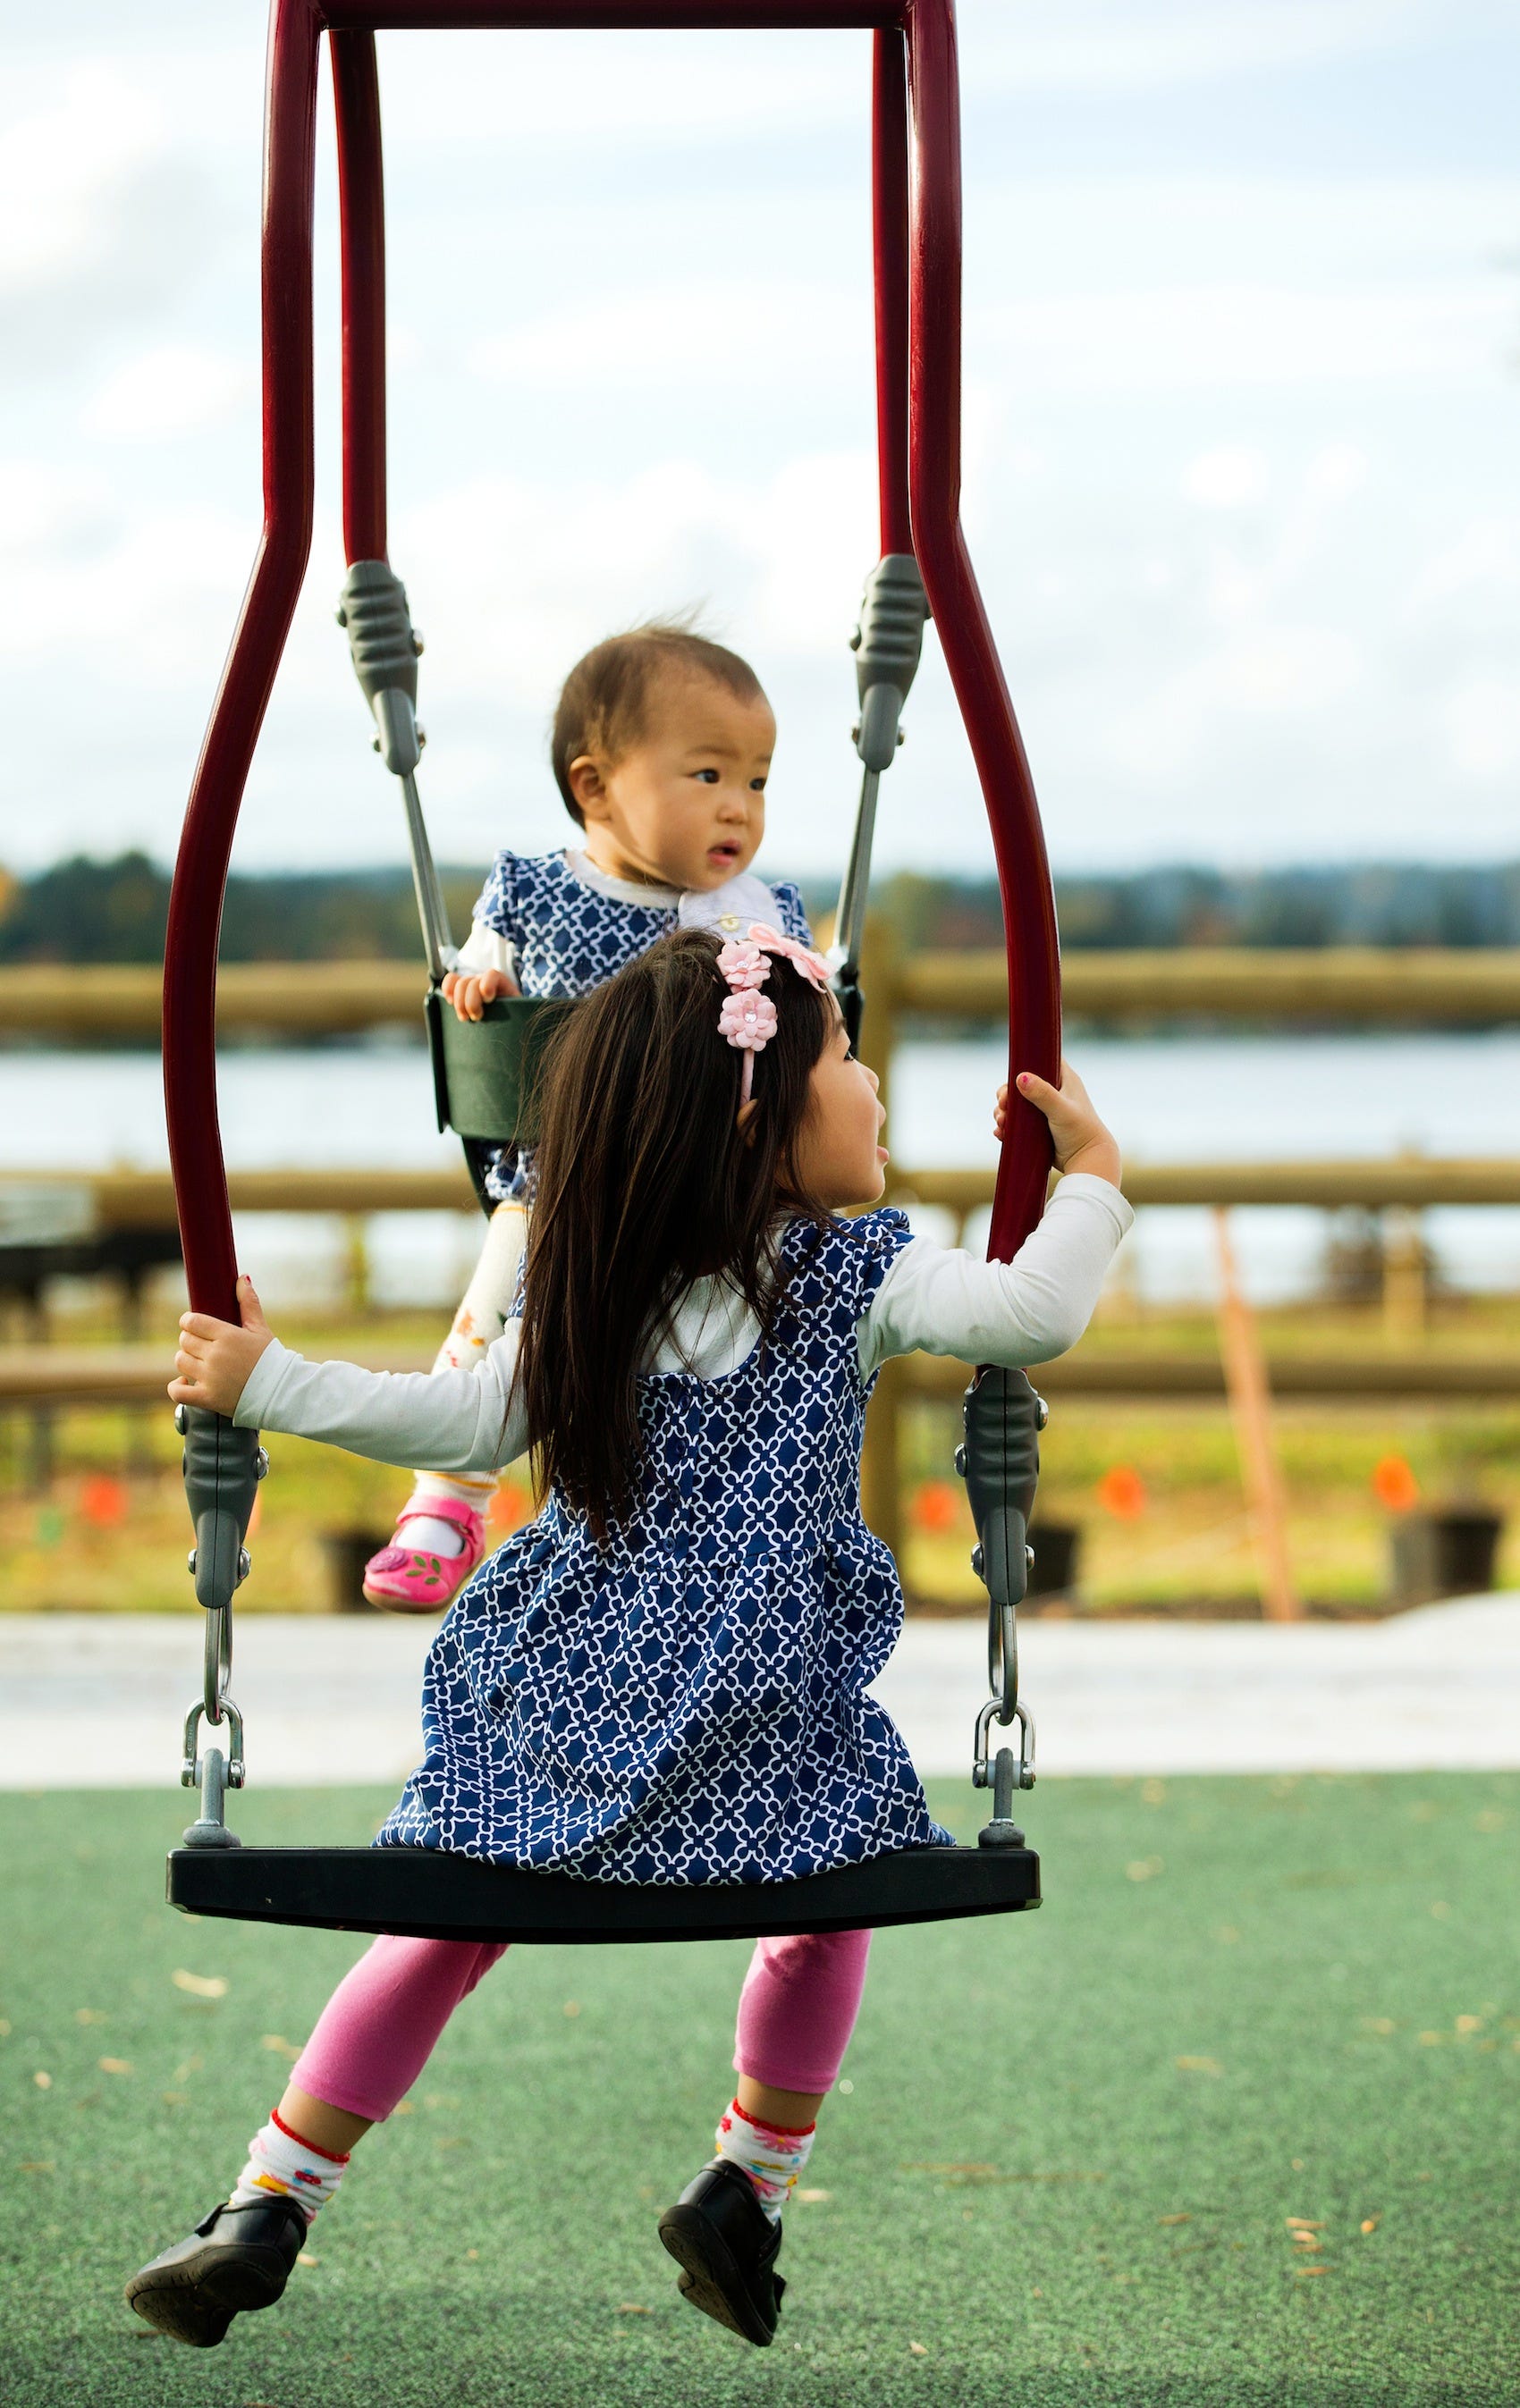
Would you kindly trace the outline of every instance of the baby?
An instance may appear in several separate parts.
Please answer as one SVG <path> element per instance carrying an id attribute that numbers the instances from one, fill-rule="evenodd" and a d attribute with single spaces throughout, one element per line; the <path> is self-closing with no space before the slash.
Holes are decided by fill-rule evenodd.
<path id="1" fill-rule="evenodd" d="M 572 668 L 560 695 L 552 735 L 552 769 L 566 808 L 583 833 L 582 845 L 535 857 L 498 853 L 474 912 L 471 933 L 443 987 L 460 1019 L 480 1019 L 484 1004 L 501 996 L 575 996 L 590 992 L 676 926 L 706 926 L 731 936 L 761 920 L 806 946 L 812 940 L 797 888 L 750 874 L 765 831 L 765 792 L 776 734 L 774 716 L 754 671 L 734 652 L 677 624 L 652 623 L 599 643 Z M 438 1612 L 450 1602 L 485 1554 L 484 1518 L 496 1480 L 421 1472 L 391 1541 L 366 1566 L 365 1596 L 392 1612 Z M 493 1154 L 485 1183 L 496 1205 L 479 1262 L 434 1369 L 471 1368 L 503 1332 L 525 1242 L 532 1159 L 509 1146 Z"/>

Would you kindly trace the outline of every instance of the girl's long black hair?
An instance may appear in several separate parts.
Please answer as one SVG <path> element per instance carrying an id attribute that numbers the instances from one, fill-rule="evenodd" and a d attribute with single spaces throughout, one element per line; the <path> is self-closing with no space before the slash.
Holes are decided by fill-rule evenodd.
<path id="1" fill-rule="evenodd" d="M 726 1278 L 769 1337 L 779 1301 L 772 1232 L 777 1205 L 824 1223 L 827 1213 L 798 1183 L 794 1154 L 809 1104 L 810 1075 L 838 1022 L 833 999 L 803 980 L 784 957 L 773 957 L 766 993 L 777 1006 L 778 1030 L 753 1062 L 754 1111 L 738 1130 L 741 1054 L 718 1033 L 718 1016 L 729 991 L 715 967 L 721 940 L 705 930 L 672 934 L 574 1007 L 553 1037 L 546 1063 L 517 1380 L 541 1486 L 554 1485 L 600 1539 L 630 1505 L 641 1457 L 636 1384 L 639 1368 L 686 1287 L 704 1273 Z"/>

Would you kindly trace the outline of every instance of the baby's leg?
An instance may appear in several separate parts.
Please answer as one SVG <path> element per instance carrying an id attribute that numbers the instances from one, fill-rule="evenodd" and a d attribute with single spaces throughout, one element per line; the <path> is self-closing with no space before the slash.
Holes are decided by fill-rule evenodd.
<path id="1" fill-rule="evenodd" d="M 497 1484 L 495 1475 L 460 1476 L 418 1471 L 391 1543 L 366 1565 L 365 1590 L 373 1602 L 395 1608 L 436 1611 L 448 1602 L 484 1552 L 482 1522 Z M 450 1331 L 436 1357 L 433 1371 L 472 1368 L 502 1333 L 516 1290 L 527 1234 L 527 1212 L 521 1203 L 503 1203 L 492 1214 L 480 1257 Z"/>

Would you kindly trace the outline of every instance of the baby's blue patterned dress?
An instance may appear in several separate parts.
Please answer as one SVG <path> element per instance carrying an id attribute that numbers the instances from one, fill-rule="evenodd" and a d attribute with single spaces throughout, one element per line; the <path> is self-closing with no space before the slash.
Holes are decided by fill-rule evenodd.
<path id="1" fill-rule="evenodd" d="M 867 1688 L 886 1665 L 901 1628 L 904 1604 L 892 1554 L 861 1519 L 858 1469 L 869 1382 L 860 1378 L 856 1327 L 888 1266 L 911 1234 L 901 1212 L 884 1209 L 847 1223 L 789 1223 L 780 1251 L 788 1288 L 771 1338 L 727 1375 L 653 1372 L 638 1383 L 645 1455 L 634 1508 L 602 1549 L 557 1494 L 472 1577 L 447 1616 L 426 1660 L 423 1713 L 425 1756 L 379 1835 L 380 1846 L 423 1846 L 616 1884 L 770 1883 L 952 1837 L 933 1820 L 900 1735 Z"/>
<path id="2" fill-rule="evenodd" d="M 529 858 L 503 850 L 495 857 L 472 917 L 513 945 L 518 982 L 524 996 L 576 998 L 602 984 L 678 924 L 675 910 L 631 904 L 599 891 L 576 875 L 562 852 Z M 527 1191 L 528 1167 L 512 1147 L 495 1149 L 486 1172 L 487 1191 L 497 1202 L 523 1196 Z M 782 934 L 810 946 L 812 940 L 799 890 L 787 881 L 771 884 Z"/>

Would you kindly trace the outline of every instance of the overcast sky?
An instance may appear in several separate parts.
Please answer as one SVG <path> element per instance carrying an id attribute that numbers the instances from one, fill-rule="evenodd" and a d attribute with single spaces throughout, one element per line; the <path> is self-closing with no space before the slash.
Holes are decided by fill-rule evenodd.
<path id="1" fill-rule="evenodd" d="M 961 0 L 967 167 L 966 523 L 1060 867 L 1520 852 L 1520 19 L 1477 0 Z M 868 36 L 392 36 L 380 39 L 391 256 L 392 552 L 423 630 L 424 794 L 439 854 L 460 862 L 560 842 L 566 826 L 542 757 L 557 681 L 588 642 L 641 614 L 692 603 L 761 669 L 782 724 L 766 861 L 802 873 L 837 866 L 853 801 L 851 625 L 875 543 L 868 257 Z M 0 0 L 7 33 L 0 107 L 0 650 L 7 666 L 5 862 L 140 843 L 167 857 L 258 530 L 257 267 L 263 0 L 139 0 L 40 11 Z M 333 165 L 325 90 L 319 168 L 319 489 L 312 567 L 249 788 L 237 859 L 247 868 L 400 860 L 401 822 L 331 609 L 343 569 L 337 509 Z M 932 640 L 882 805 L 882 861 L 976 870 L 990 861 L 980 797 Z"/>

